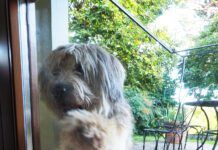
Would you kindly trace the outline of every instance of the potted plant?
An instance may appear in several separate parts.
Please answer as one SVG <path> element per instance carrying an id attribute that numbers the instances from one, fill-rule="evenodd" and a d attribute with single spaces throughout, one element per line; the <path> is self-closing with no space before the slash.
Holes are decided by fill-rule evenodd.
<path id="1" fill-rule="evenodd" d="M 166 140 L 168 143 L 172 143 L 179 144 L 182 137 L 184 124 L 184 118 L 182 114 L 183 113 L 178 113 L 178 116 L 177 114 L 177 110 L 179 109 L 173 108 L 168 108 L 165 118 L 164 125 L 165 128 L 170 131 L 171 130 L 173 131 L 166 134 Z"/>

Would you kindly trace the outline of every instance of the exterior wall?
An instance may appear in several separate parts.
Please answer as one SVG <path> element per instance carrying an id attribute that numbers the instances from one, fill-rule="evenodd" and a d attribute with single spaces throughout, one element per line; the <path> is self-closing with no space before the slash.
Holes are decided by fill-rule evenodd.
<path id="1" fill-rule="evenodd" d="M 68 44 L 68 1 L 66 0 L 38 0 L 36 3 L 36 22 L 37 48 L 38 64 L 39 70 L 42 63 L 46 57 L 47 57 L 51 50 L 52 50 L 59 46 L 64 44 Z M 57 148 L 58 140 L 58 125 L 55 120 L 56 120 L 51 112 L 47 110 L 47 108 L 44 103 L 40 100 L 39 104 L 40 116 L 40 136 L 41 150 L 55 149 Z"/>

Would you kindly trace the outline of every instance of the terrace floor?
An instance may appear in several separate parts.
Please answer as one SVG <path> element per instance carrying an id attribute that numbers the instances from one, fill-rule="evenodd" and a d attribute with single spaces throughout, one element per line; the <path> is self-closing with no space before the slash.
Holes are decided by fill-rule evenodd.
<path id="1" fill-rule="evenodd" d="M 155 142 L 146 142 L 145 146 L 145 150 L 154 150 L 155 144 Z M 186 150 L 195 150 L 196 148 L 196 143 L 192 142 L 187 142 Z M 143 143 L 135 143 L 132 150 L 142 150 L 143 148 Z M 211 150 L 213 146 L 212 144 L 205 144 L 203 148 L 205 150 Z M 163 142 L 159 142 L 158 149 L 159 150 L 163 150 L 163 146 L 164 144 Z M 171 143 L 169 150 L 173 150 L 173 147 Z M 175 145 L 177 149 L 178 147 L 177 143 L 176 145 Z"/>

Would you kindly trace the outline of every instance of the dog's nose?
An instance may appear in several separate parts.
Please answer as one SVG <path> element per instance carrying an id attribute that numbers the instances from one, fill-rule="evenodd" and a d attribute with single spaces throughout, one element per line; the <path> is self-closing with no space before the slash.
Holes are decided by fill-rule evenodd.
<path id="1" fill-rule="evenodd" d="M 72 86 L 68 84 L 61 83 L 57 83 L 56 85 L 55 83 L 53 90 L 52 89 L 52 94 L 53 94 L 55 98 L 63 98 L 68 95 L 71 90 L 72 90 Z"/>

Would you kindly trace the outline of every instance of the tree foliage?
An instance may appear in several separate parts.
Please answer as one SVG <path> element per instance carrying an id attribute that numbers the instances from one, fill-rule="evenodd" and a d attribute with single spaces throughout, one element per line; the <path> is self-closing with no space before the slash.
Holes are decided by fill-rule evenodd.
<path id="1" fill-rule="evenodd" d="M 193 94 L 199 99 L 209 99 L 214 98 L 218 95 L 215 95 L 215 91 L 218 90 L 218 53 L 212 53 L 218 50 L 218 47 L 213 47 L 211 48 L 207 48 L 201 49 L 197 51 L 190 52 L 190 56 L 188 57 L 186 61 L 185 78 L 184 77 L 185 86 L 190 88 L 191 90 L 191 94 Z M 213 19 L 213 21 L 204 29 L 206 30 L 202 32 L 200 36 L 196 41 L 196 46 L 200 46 L 205 45 L 218 43 L 218 15 L 216 15 Z M 209 52 L 210 51 L 211 53 L 204 54 L 206 53 L 204 52 Z"/>
<path id="2" fill-rule="evenodd" d="M 76 43 L 91 43 L 98 44 L 105 48 L 120 59 L 126 69 L 127 77 L 125 84 L 126 86 L 125 91 L 125 95 L 131 106 L 135 121 L 135 132 L 139 134 L 145 127 L 153 127 L 157 124 L 159 119 L 163 118 L 162 109 L 168 107 L 168 105 L 173 106 L 175 103 L 172 98 L 174 94 L 176 86 L 175 81 L 170 78 L 169 74 L 174 64 L 175 59 L 171 54 L 161 48 L 157 43 L 152 40 L 136 25 L 122 13 L 108 0 L 98 1 L 100 0 L 70 0 L 69 7 L 70 8 L 69 15 L 69 19 L 70 41 Z M 166 7 L 169 0 L 120 0 L 119 2 L 146 25 L 156 17 L 162 13 L 162 9 Z M 165 32 L 159 30 L 155 33 L 161 38 L 170 43 L 170 39 Z M 153 100 L 150 105 L 144 98 L 149 96 L 150 100 Z M 155 108 L 155 113 L 154 114 L 152 108 Z M 160 112 L 156 109 L 160 107 Z M 161 103 L 161 105 L 156 104 Z"/>
<path id="3" fill-rule="evenodd" d="M 163 75 L 163 82 L 162 86 L 161 86 L 157 89 L 155 93 L 151 93 L 150 96 L 153 97 L 154 101 L 154 105 L 164 108 L 172 107 L 176 105 L 176 102 L 174 100 L 172 96 L 176 93 L 175 92 L 177 85 L 176 79 L 172 79 L 170 76 L 170 73 L 166 71 Z"/>
<path id="4" fill-rule="evenodd" d="M 104 47 L 119 58 L 127 71 L 127 76 L 126 85 L 140 88 L 150 92 L 154 92 L 161 88 L 163 83 L 163 72 L 172 66 L 173 62 L 172 56 L 167 52 L 162 49 L 153 41 L 137 26 L 115 7 L 110 1 L 106 0 L 98 1 L 100 0 L 88 0 L 84 1 L 76 0 L 71 0 L 69 5 L 70 9 L 69 16 L 69 29 L 71 33 L 70 40 L 72 42 L 95 43 L 102 45 Z M 161 14 L 163 7 L 167 5 L 168 0 L 136 0 L 120 0 L 119 2 L 140 19 L 145 24 L 154 19 L 157 15 Z M 169 37 L 163 31 L 157 31 L 158 35 L 169 41 Z"/>

